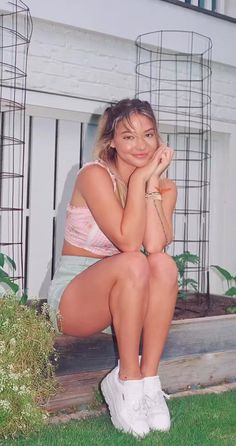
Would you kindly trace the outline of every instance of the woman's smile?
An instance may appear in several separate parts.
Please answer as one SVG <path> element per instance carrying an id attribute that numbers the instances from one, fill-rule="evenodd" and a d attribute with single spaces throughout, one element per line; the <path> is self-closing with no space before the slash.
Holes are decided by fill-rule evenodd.
<path id="1" fill-rule="evenodd" d="M 133 154 L 134 157 L 143 159 L 144 158 L 145 158 L 150 154 L 148 153 L 136 153 L 138 154 Z"/>

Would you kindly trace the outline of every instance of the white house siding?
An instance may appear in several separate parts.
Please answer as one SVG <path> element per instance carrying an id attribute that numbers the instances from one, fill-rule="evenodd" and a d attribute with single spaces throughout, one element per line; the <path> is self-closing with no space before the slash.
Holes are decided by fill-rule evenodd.
<path id="1" fill-rule="evenodd" d="M 126 97 L 133 96 L 135 89 L 135 76 L 136 50 L 134 42 L 119 38 L 96 33 L 35 19 L 34 24 L 34 30 L 30 47 L 29 56 L 27 88 L 62 94 L 73 95 L 79 97 L 98 99 L 105 101 L 111 101 Z M 217 129 L 213 121 L 236 123 L 236 55 L 235 58 L 235 65 L 226 65 L 212 61 L 212 127 Z M 44 99 L 45 106 L 54 106 L 54 100 L 52 96 L 48 102 Z M 32 101 L 30 93 L 27 101 L 34 104 L 36 100 Z M 84 111 L 83 105 L 79 105 L 79 110 Z"/>
<path id="2" fill-rule="evenodd" d="M 28 71 L 28 88 L 45 90 L 53 92 L 90 98 L 97 98 L 110 101 L 134 94 L 135 47 L 133 42 L 75 28 L 34 19 L 34 31 L 30 47 L 30 51 Z"/>
<path id="3" fill-rule="evenodd" d="M 94 2 L 88 18 L 89 1 L 82 7 L 80 2 L 66 2 L 72 8 L 68 17 L 68 6 L 65 12 L 64 24 L 55 22 L 64 22 L 60 9 L 65 2 L 57 2 L 58 7 L 53 11 L 52 6 L 53 2 L 37 2 L 33 0 L 28 2 L 34 13 L 34 29 L 29 52 L 27 110 L 28 116 L 32 116 L 32 157 L 30 183 L 30 208 L 25 211 L 29 215 L 28 284 L 30 294 L 45 296 L 51 274 L 52 230 L 53 217 L 59 216 L 58 240 L 55 252 L 57 258 L 60 250 L 65 207 L 79 163 L 79 155 L 81 123 L 88 123 L 103 111 L 106 101 L 115 101 L 125 97 L 133 97 L 135 90 L 135 67 L 136 55 L 134 39 L 139 33 L 160 29 L 174 28 L 174 15 L 178 14 L 179 20 L 175 29 L 189 29 L 200 32 L 210 37 L 214 34 L 213 43 L 216 47 L 213 52 L 214 58 L 212 66 L 212 124 L 213 134 L 212 143 L 210 263 L 223 266 L 236 273 L 236 227 L 234 223 L 236 216 L 234 167 L 236 163 L 236 62 L 227 44 L 224 49 L 219 49 L 218 34 L 228 29 L 226 37 L 230 39 L 233 24 L 214 19 L 195 13 L 195 23 L 191 12 L 179 7 L 156 0 L 160 14 L 153 27 L 153 16 L 150 12 L 154 2 L 139 0 L 132 14 L 136 17 L 139 9 L 140 14 L 145 3 L 149 8 L 149 20 L 143 13 L 143 19 L 136 30 L 137 23 L 127 9 L 123 10 L 124 16 L 114 17 L 114 9 L 103 10 L 101 3 Z M 53 210 L 52 188 L 55 150 L 55 122 L 59 122 L 57 190 L 56 206 Z M 222 292 L 222 284 L 212 272 L 211 276 L 211 291 Z M 99 8 L 112 19 L 107 18 L 102 34 L 99 18 Z M 75 27 L 75 14 L 71 13 L 77 4 L 77 22 L 81 28 Z M 46 15 L 51 21 L 43 20 Z M 131 18 L 128 28 L 127 17 Z M 67 172 L 72 172 L 69 180 Z M 168 22 L 165 14 L 168 10 Z M 187 21 L 187 17 L 191 17 L 191 21 Z M 88 138 L 85 142 L 88 148 Z"/>
<path id="4" fill-rule="evenodd" d="M 186 8 L 160 0 L 115 0 L 66 0 L 40 0 L 28 0 L 28 4 L 31 10 L 33 17 L 73 26 L 84 30 L 93 31 L 134 41 L 139 34 L 145 33 L 159 29 L 184 30 L 194 31 L 211 37 L 214 45 L 213 55 L 215 60 L 222 63 L 235 65 L 235 54 L 232 50 L 232 42 L 236 42 L 236 30 L 235 23 L 230 23 L 208 15 L 202 14 L 191 9 Z M 234 0 L 217 0 L 221 10 L 228 8 L 227 14 L 231 12 L 231 6 L 228 7 L 229 2 L 234 2 Z M 173 48 L 178 46 L 178 39 L 173 44 Z"/>

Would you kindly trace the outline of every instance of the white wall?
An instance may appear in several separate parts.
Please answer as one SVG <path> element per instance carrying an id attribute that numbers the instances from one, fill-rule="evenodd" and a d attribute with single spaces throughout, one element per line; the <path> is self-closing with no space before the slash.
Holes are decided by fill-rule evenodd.
<path id="1" fill-rule="evenodd" d="M 67 0 L 67 3 L 63 0 L 28 0 L 27 4 L 30 8 L 32 16 L 84 29 L 132 40 L 133 42 L 138 35 L 149 32 L 163 29 L 184 30 L 194 31 L 210 37 L 213 43 L 213 59 L 219 62 L 232 65 L 236 65 L 236 54 L 232 49 L 232 42 L 236 42 L 236 28 L 235 24 L 176 5 L 171 4 L 160 0 L 90 0 Z"/>
<path id="2" fill-rule="evenodd" d="M 236 202 L 235 198 L 236 182 L 235 178 L 236 152 L 235 148 L 236 144 L 236 126 L 222 123 L 218 123 L 218 132 L 213 133 L 212 140 L 211 184 L 210 221 L 210 265 L 217 264 L 229 270 L 235 277 L 236 273 L 236 227 L 235 223 L 236 217 Z M 221 293 L 226 291 L 226 284 L 217 275 L 213 270 L 210 270 L 210 281 L 211 291 L 215 293 Z"/>
<path id="3" fill-rule="evenodd" d="M 232 17 L 236 18 L 236 4 L 235 0 L 229 0 L 225 1 L 225 11 L 224 11 L 226 15 L 230 15 Z"/>
<path id="4" fill-rule="evenodd" d="M 135 87 L 135 75 L 136 49 L 132 41 L 96 33 L 45 21 L 34 19 L 34 29 L 29 51 L 28 75 L 27 84 L 28 88 L 56 93 L 99 99 L 105 101 L 117 100 L 121 98 L 134 95 Z M 212 71 L 212 119 L 218 121 L 236 123 L 236 67 L 213 62 Z M 33 105 L 47 105 L 53 107 L 70 109 L 93 112 L 102 110 L 102 105 L 96 102 L 88 106 L 85 102 L 66 98 L 60 98 L 53 96 L 44 97 L 38 92 L 27 94 L 27 102 Z M 213 128 L 217 129 L 217 124 L 213 123 Z"/>
<path id="5" fill-rule="evenodd" d="M 135 48 L 133 42 L 75 28 L 34 19 L 34 29 L 29 51 L 28 73 L 27 88 L 60 93 L 70 95 L 102 99 L 106 101 L 111 101 L 134 93 Z M 29 94 L 27 101 L 31 101 Z"/>

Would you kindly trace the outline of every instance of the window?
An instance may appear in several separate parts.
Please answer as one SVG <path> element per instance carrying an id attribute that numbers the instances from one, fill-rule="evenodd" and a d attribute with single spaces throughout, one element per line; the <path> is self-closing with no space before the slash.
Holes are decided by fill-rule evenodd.
<path id="1" fill-rule="evenodd" d="M 211 8 L 213 12 L 216 12 L 217 10 L 217 0 L 212 0 L 212 3 Z"/>
<path id="2" fill-rule="evenodd" d="M 205 0 L 198 0 L 198 7 L 204 8 L 205 6 Z"/>
<path id="3" fill-rule="evenodd" d="M 216 17 L 236 23 L 236 0 L 164 0 L 164 1 L 180 5 L 181 6 L 193 7 L 194 10 L 198 10 L 201 13 L 205 13 L 216 16 Z"/>

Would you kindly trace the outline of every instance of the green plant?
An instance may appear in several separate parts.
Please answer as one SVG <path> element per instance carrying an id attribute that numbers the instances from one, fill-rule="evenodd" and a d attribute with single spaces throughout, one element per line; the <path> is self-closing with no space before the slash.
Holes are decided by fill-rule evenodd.
<path id="1" fill-rule="evenodd" d="M 17 293 L 19 289 L 19 286 L 15 283 L 13 281 L 10 277 L 8 273 L 3 269 L 5 265 L 9 265 L 7 266 L 12 270 L 16 270 L 16 265 L 14 261 L 8 255 L 1 253 L 0 254 L 0 283 L 4 284 L 7 288 L 11 290 L 15 293 Z M 3 288 L 3 293 L 5 293 L 5 288 Z"/>
<path id="2" fill-rule="evenodd" d="M 54 375 L 54 369 L 49 359 L 54 353 L 54 344 L 55 334 L 46 314 L 46 307 L 43 308 L 42 314 L 36 310 L 36 305 L 20 305 L 19 299 L 13 294 L 9 294 L 0 299 L 0 392 L 1 396 L 0 403 L 0 437 L 13 437 L 19 435 L 20 433 L 25 434 L 42 426 L 47 413 L 40 406 L 49 396 L 55 393 L 56 385 L 56 381 Z"/>
<path id="3" fill-rule="evenodd" d="M 176 263 L 178 271 L 178 281 L 179 289 L 178 296 L 181 298 L 186 298 L 187 293 L 186 292 L 187 289 L 191 288 L 197 291 L 197 282 L 195 279 L 191 278 L 186 278 L 186 270 L 188 263 L 195 264 L 199 263 L 199 258 L 196 254 L 192 254 L 188 251 L 186 251 L 181 254 L 173 256 L 173 259 Z"/>
<path id="4" fill-rule="evenodd" d="M 226 312 L 232 314 L 236 314 L 236 306 L 230 306 L 226 308 Z"/>
<path id="5" fill-rule="evenodd" d="M 230 272 L 223 268 L 217 265 L 211 265 L 211 268 L 215 269 L 219 274 L 222 279 L 223 277 L 223 280 L 226 280 L 228 288 L 225 293 L 225 295 L 231 297 L 236 296 L 236 276 L 233 276 Z"/>
<path id="6" fill-rule="evenodd" d="M 2 292 L 0 288 L 0 297 L 1 297 L 9 290 L 18 296 L 20 304 L 24 304 L 26 303 L 28 299 L 28 295 L 26 293 L 22 293 L 20 289 L 18 284 L 15 283 L 9 275 L 3 268 L 7 265 L 9 269 L 13 271 L 13 270 L 16 271 L 16 265 L 13 259 L 11 259 L 8 255 L 1 253 L 0 254 L 0 284 L 4 284 L 2 286 Z"/>

